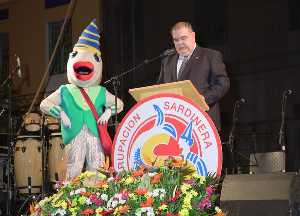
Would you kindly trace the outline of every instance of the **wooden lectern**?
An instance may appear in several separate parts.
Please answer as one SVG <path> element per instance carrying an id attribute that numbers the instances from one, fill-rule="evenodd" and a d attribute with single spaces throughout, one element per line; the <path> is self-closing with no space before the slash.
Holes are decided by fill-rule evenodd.
<path id="1" fill-rule="evenodd" d="M 148 86 L 139 88 L 130 89 L 129 92 L 134 98 L 137 102 L 145 98 L 156 94 L 163 93 L 172 93 L 187 97 L 188 98 L 192 99 L 195 103 L 199 105 L 199 107 L 205 111 L 209 111 L 209 107 L 206 103 L 204 97 L 199 93 L 190 80 L 183 80 L 185 81 L 180 81 L 176 82 L 168 83 L 157 85 Z"/>

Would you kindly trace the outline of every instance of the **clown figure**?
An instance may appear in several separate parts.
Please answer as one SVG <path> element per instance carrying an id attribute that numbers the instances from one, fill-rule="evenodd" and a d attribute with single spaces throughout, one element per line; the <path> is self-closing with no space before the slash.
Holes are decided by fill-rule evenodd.
<path id="1" fill-rule="evenodd" d="M 67 75 L 69 84 L 62 85 L 54 92 L 42 101 L 40 105 L 42 112 L 61 119 L 61 131 L 67 157 L 67 168 L 66 179 L 70 180 L 81 173 L 85 160 L 86 162 L 86 169 L 90 171 L 96 171 L 103 164 L 105 159 L 104 150 L 98 135 L 97 124 L 106 124 L 113 113 L 114 114 L 119 113 L 123 108 L 123 104 L 121 100 L 117 98 L 117 110 L 115 104 L 115 97 L 103 87 L 99 85 L 102 77 L 102 64 L 99 39 L 100 38 L 99 31 L 94 19 L 86 28 L 82 33 L 70 54 L 67 65 Z M 96 109 L 100 117 L 96 120 L 89 106 L 82 93 L 82 89 L 86 92 Z"/>

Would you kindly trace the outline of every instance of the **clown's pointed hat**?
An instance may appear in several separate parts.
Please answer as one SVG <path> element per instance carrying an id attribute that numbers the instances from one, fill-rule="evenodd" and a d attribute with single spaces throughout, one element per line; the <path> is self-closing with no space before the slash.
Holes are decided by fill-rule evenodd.
<path id="1" fill-rule="evenodd" d="M 85 28 L 78 40 L 73 49 L 75 51 L 88 51 L 96 53 L 99 55 L 101 55 L 100 48 L 100 43 L 99 41 L 100 37 L 99 30 L 96 24 L 96 19 L 93 19 L 91 23 Z"/>

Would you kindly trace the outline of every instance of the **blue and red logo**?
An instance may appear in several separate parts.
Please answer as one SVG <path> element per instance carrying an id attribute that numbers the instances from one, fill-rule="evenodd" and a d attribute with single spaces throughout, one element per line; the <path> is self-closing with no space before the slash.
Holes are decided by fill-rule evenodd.
<path id="1" fill-rule="evenodd" d="M 114 168 L 118 171 L 134 169 L 142 165 L 146 166 L 159 166 L 163 165 L 165 160 L 171 156 L 175 158 L 183 158 L 201 175 L 205 176 L 209 173 L 221 174 L 222 158 L 222 154 L 221 143 L 215 127 L 209 116 L 203 111 L 191 100 L 182 96 L 171 94 L 159 94 L 147 98 L 141 101 L 132 108 L 122 121 L 117 132 L 114 140 L 113 159 Z"/>

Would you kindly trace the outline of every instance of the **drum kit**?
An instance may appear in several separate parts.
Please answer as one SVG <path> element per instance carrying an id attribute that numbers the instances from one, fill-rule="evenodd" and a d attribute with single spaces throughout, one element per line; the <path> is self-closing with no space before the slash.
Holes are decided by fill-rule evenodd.
<path id="1" fill-rule="evenodd" d="M 54 189 L 55 183 L 64 180 L 66 172 L 66 157 L 60 131 L 59 120 L 50 116 L 45 116 L 38 113 L 30 113 L 24 116 L 24 129 L 22 135 L 18 135 L 15 140 L 15 144 L 13 148 L 13 158 L 14 182 L 15 182 L 14 186 L 15 191 L 22 197 L 34 194 L 44 193 L 47 189 L 48 185 L 53 185 L 50 188 Z"/>

